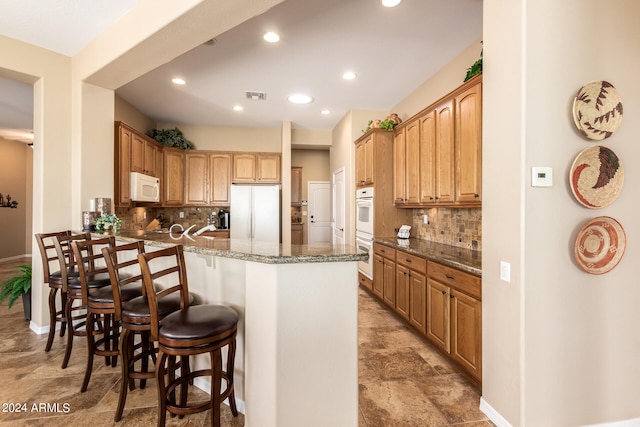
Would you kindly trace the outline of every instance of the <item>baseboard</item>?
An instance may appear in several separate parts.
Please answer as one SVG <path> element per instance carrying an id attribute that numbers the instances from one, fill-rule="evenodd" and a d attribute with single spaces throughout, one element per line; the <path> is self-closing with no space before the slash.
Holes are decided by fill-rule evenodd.
<path id="1" fill-rule="evenodd" d="M 480 410 L 498 427 L 512 427 L 510 423 L 505 419 L 481 397 L 480 402 Z M 612 422 L 584 425 L 580 427 L 640 427 L 640 418 L 634 418 L 636 419 L 623 420 L 623 421 Z"/>
<path id="2" fill-rule="evenodd" d="M 512 427 L 512 425 L 503 417 L 481 397 L 480 401 L 480 405 L 479 409 L 498 427 Z"/>
<path id="3" fill-rule="evenodd" d="M 48 333 L 50 328 L 49 325 L 44 326 L 40 326 L 35 323 L 33 322 L 35 321 L 30 321 L 29 328 L 34 332 L 39 335 L 47 334 Z M 57 324 L 56 329 L 57 330 L 61 329 L 60 328 L 60 324 Z"/>
<path id="4" fill-rule="evenodd" d="M 210 393 L 211 388 L 211 384 L 209 380 L 203 377 L 198 377 L 194 379 L 194 385 L 205 392 Z M 240 413 L 245 414 L 245 402 L 242 400 L 236 399 L 236 404 L 237 408 Z M 224 402 L 228 407 L 228 398 Z"/>
<path id="5" fill-rule="evenodd" d="M 19 259 L 26 258 L 30 258 L 33 256 L 30 254 L 22 254 L 24 255 L 20 255 L 4 258 L 0 259 L 0 262 L 5 262 Z"/>

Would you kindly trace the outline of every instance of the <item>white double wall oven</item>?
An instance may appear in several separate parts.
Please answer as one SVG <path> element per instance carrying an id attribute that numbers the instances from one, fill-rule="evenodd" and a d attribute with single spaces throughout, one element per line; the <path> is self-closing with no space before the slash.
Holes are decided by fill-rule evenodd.
<path id="1" fill-rule="evenodd" d="M 356 190 L 356 207 L 357 211 L 356 228 L 356 244 L 359 249 L 369 254 L 367 261 L 359 261 L 358 265 L 359 271 L 370 279 L 373 279 L 373 250 L 374 228 L 374 187 L 369 187 Z"/>

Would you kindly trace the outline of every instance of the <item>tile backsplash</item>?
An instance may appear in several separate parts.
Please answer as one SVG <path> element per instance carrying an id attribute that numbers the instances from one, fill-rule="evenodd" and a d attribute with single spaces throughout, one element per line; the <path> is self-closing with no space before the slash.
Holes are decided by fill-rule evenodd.
<path id="1" fill-rule="evenodd" d="M 197 229 L 207 225 L 207 220 L 214 211 L 217 219 L 217 212 L 223 207 L 206 207 L 154 208 L 136 207 L 134 208 L 116 208 L 116 215 L 123 220 L 122 230 L 130 231 L 137 230 L 143 230 L 149 223 L 155 219 L 159 219 L 162 228 L 167 228 L 174 224 L 180 224 L 185 228 L 195 224 Z M 182 219 L 180 216 L 180 211 L 185 215 Z M 217 221 L 214 225 L 218 226 Z M 223 208 L 228 210 L 230 208 Z"/>
<path id="2" fill-rule="evenodd" d="M 413 209 L 413 213 L 412 236 L 421 239 L 449 245 L 453 246 L 462 247 L 474 250 L 481 250 L 482 246 L 481 235 L 482 237 L 482 212 L 481 208 L 426 208 L 424 209 Z M 429 224 L 424 224 L 424 217 L 425 213 L 428 217 Z"/>

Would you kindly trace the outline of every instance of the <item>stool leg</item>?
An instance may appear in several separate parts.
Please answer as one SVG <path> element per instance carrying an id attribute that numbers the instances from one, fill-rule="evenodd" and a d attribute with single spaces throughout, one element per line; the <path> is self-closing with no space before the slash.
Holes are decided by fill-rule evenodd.
<path id="1" fill-rule="evenodd" d="M 228 398 L 230 408 L 234 417 L 238 417 L 238 411 L 236 405 L 235 395 L 234 378 L 235 355 L 236 349 L 236 343 L 235 339 L 229 343 L 228 348 L 228 352 L 226 366 L 226 372 L 228 380 L 228 384 L 227 387 L 229 387 L 231 391 Z"/>
<path id="2" fill-rule="evenodd" d="M 182 381 L 180 387 L 180 406 L 186 407 L 187 401 L 189 381 Z M 180 371 L 180 376 L 184 377 L 190 374 L 189 356 L 181 356 L 180 367 L 181 373 Z M 184 418 L 181 415 L 180 418 Z"/>
<path id="3" fill-rule="evenodd" d="M 57 317 L 56 300 L 58 288 L 50 288 L 48 303 L 49 303 L 50 323 L 50 327 L 48 335 L 47 343 L 45 348 L 45 352 L 49 352 L 52 346 L 55 333 Z"/>
<path id="4" fill-rule="evenodd" d="M 134 381 L 129 379 L 129 370 L 131 347 L 133 337 L 129 329 L 124 329 L 120 337 L 121 343 L 120 347 L 121 359 L 121 373 L 122 371 L 121 384 L 119 398 L 114 420 L 116 422 L 121 420 L 130 383 Z"/>
<path id="5" fill-rule="evenodd" d="M 61 318 L 60 337 L 63 337 L 65 334 L 67 322 L 66 312 L 67 298 L 67 293 L 61 290 L 60 295 L 61 293 L 61 308 L 60 312 Z"/>
<path id="6" fill-rule="evenodd" d="M 88 312 L 86 320 L 86 330 L 88 353 L 87 364 L 84 378 L 83 383 L 81 388 L 81 392 L 85 392 L 88 386 L 92 371 L 94 354 L 95 352 L 95 340 L 93 326 L 95 317 L 94 313 Z"/>
<path id="7" fill-rule="evenodd" d="M 142 331 L 141 336 L 141 347 L 143 354 L 141 362 L 141 372 L 147 372 L 149 368 L 149 358 L 152 358 L 153 344 L 150 339 L 150 331 Z M 140 381 L 140 388 L 143 389 L 146 387 L 146 378 L 142 378 Z"/>
<path id="8" fill-rule="evenodd" d="M 166 422 L 166 403 L 167 398 L 166 394 L 165 377 L 165 365 L 167 361 L 167 354 L 160 350 L 158 356 L 156 364 L 156 374 L 158 397 L 158 427 L 164 427 Z M 171 370 L 170 369 L 169 374 L 170 376 Z"/>
<path id="9" fill-rule="evenodd" d="M 72 313 L 73 299 L 67 298 L 65 309 L 65 317 L 67 320 L 68 331 L 67 336 L 67 343 L 64 358 L 62 364 L 62 369 L 65 369 L 67 367 L 70 357 L 72 349 L 73 343 L 73 339 L 75 332 L 73 322 Z"/>
<path id="10" fill-rule="evenodd" d="M 211 375 L 211 427 L 220 427 L 220 416 L 221 394 L 222 368 L 221 352 L 219 348 L 211 352 L 210 351 Z"/>

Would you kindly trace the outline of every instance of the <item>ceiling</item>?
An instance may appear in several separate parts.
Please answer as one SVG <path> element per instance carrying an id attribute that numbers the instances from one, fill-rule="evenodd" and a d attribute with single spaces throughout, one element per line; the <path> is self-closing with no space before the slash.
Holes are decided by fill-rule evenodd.
<path id="1" fill-rule="evenodd" d="M 383 8 L 378 0 L 289 0 L 252 19 L 116 90 L 117 94 L 158 123 L 238 127 L 279 128 L 284 120 L 291 121 L 293 129 L 332 129 L 350 109 L 389 110 L 467 47 L 482 36 L 482 0 L 405 0 L 395 8 Z M 79 51 L 109 25 L 138 2 L 134 0 L 95 0 L 90 2 L 74 0 L 33 0 L 20 2 L 0 0 L 0 34 L 14 38 L 71 56 Z M 12 127 L 6 122 L 4 113 L 16 102 L 15 111 L 24 112 L 26 103 L 16 101 L 26 92 L 24 84 L 0 78 L 0 128 Z M 304 92 L 314 98 L 310 105 L 294 105 L 287 101 L 287 95 Z M 267 30 L 279 33 L 281 40 L 273 45 L 261 38 Z M 250 100 L 245 97 L 245 91 L 266 92 L 266 100 Z M 348 81 L 341 77 L 345 71 L 354 71 L 358 78 Z M 181 86 L 170 83 L 173 77 L 182 77 L 187 83 Z M 12 82 L 15 95 L 5 99 Z M 237 104 L 245 108 L 240 113 L 232 110 Z M 329 110 L 330 114 L 320 114 L 323 109 Z M 29 128 L 22 122 L 18 128 Z"/>

